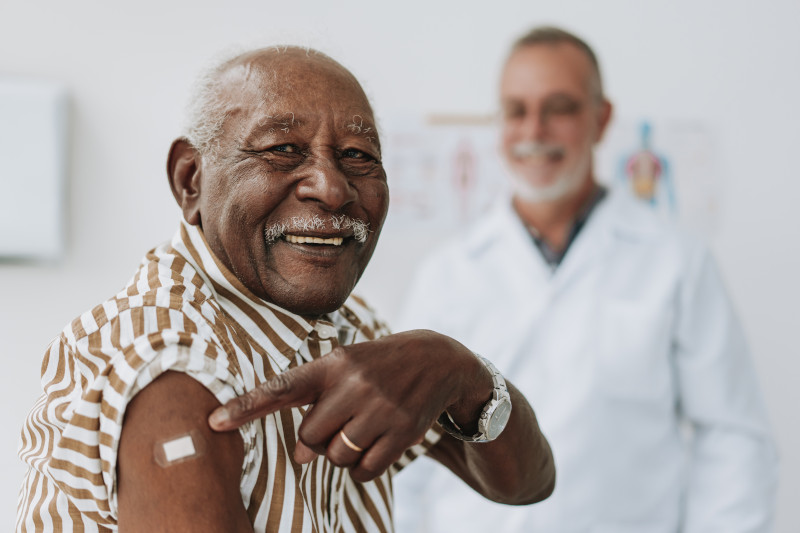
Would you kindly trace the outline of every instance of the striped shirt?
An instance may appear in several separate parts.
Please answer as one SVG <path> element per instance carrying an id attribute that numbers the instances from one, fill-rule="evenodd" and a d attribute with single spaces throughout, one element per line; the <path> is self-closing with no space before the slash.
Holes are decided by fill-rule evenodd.
<path id="1" fill-rule="evenodd" d="M 76 318 L 50 343 L 42 367 L 43 393 L 28 416 L 22 432 L 19 455 L 29 467 L 19 498 L 16 531 L 117 531 L 117 452 L 126 406 L 137 393 L 165 371 L 182 371 L 200 382 L 223 404 L 277 374 L 320 357 L 339 345 L 367 341 L 389 333 L 360 298 L 351 296 L 342 308 L 318 320 L 308 320 L 259 299 L 249 291 L 211 254 L 201 230 L 184 222 L 171 242 L 149 252 L 129 284 L 117 295 Z M 392 532 L 392 475 L 435 442 L 439 434 L 431 429 L 423 443 L 411 449 L 388 471 L 368 484 L 352 481 L 348 470 L 333 466 L 323 455 L 308 464 L 297 464 L 292 458 L 305 408 L 287 408 L 240 427 L 245 450 L 240 485 L 241 496 L 255 531 L 284 532 Z"/>

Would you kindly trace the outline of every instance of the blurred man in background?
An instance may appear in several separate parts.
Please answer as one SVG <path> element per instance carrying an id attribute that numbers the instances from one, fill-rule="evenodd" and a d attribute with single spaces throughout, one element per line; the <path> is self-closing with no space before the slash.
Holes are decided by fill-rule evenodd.
<path id="1" fill-rule="evenodd" d="M 746 343 L 712 258 L 701 244 L 658 219 L 651 211 L 620 191 L 608 191 L 594 179 L 593 149 L 609 123 L 612 107 L 605 97 L 597 57 L 583 40 L 561 29 L 544 27 L 532 30 L 513 45 L 501 75 L 502 153 L 511 171 L 513 196 L 465 234 L 431 256 L 418 272 L 400 327 L 429 327 L 491 354 L 537 408 L 540 423 L 552 444 L 558 472 L 555 494 L 540 506 L 516 509 L 478 500 L 459 486 L 455 477 L 425 461 L 417 461 L 397 482 L 398 532 L 626 532 L 645 533 L 770 531 L 777 480 L 776 453 Z"/>

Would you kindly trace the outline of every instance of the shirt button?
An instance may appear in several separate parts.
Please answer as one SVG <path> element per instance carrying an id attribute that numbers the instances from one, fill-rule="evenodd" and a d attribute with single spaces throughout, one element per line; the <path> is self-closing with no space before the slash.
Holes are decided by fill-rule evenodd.
<path id="1" fill-rule="evenodd" d="M 320 339 L 325 339 L 334 338 L 338 336 L 338 331 L 334 326 L 322 323 L 316 323 L 315 329 L 317 332 Z"/>

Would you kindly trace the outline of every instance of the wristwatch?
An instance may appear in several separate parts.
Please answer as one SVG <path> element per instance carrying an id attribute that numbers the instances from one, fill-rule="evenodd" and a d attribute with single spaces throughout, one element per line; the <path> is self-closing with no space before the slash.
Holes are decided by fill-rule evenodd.
<path id="1" fill-rule="evenodd" d="M 487 359 L 475 353 L 478 358 L 491 373 L 493 382 L 492 398 L 484 405 L 478 423 L 478 431 L 473 435 L 466 435 L 446 410 L 438 418 L 439 425 L 450 435 L 460 440 L 470 442 L 489 442 L 495 440 L 503 431 L 510 417 L 512 407 L 507 387 L 504 378 L 493 364 Z"/>

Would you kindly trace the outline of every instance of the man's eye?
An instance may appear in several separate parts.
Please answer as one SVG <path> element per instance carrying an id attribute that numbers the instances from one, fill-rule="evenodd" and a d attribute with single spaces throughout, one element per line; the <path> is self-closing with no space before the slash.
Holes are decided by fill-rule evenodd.
<path id="1" fill-rule="evenodd" d="M 299 151 L 297 147 L 293 145 L 289 144 L 279 145 L 275 146 L 270 149 L 272 151 L 287 153 L 296 153 Z"/>
<path id="2" fill-rule="evenodd" d="M 371 159 L 371 157 L 365 153 L 356 149 L 350 148 L 342 151 L 342 158 L 361 159 Z"/>
<path id="3" fill-rule="evenodd" d="M 503 110 L 503 119 L 508 121 L 509 120 L 522 119 L 525 115 L 525 111 L 521 108 L 514 108 L 508 109 Z"/>
<path id="4" fill-rule="evenodd" d="M 504 119 L 513 118 L 523 116 L 525 113 L 525 105 L 521 102 L 517 100 L 511 99 L 504 99 L 501 103 L 501 113 Z"/>
<path id="5" fill-rule="evenodd" d="M 545 113 L 556 115 L 568 115 L 577 113 L 581 107 L 580 103 L 573 100 L 559 100 L 548 103 L 545 108 Z"/>

